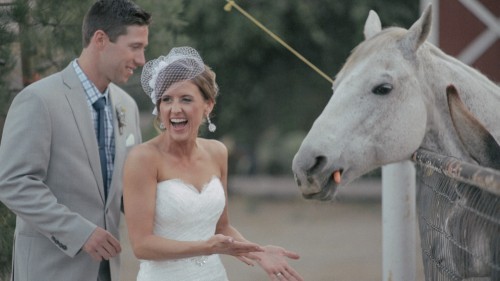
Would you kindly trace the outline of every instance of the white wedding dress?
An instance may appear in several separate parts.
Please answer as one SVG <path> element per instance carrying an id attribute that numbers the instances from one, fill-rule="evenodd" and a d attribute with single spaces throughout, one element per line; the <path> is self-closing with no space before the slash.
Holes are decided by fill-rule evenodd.
<path id="1" fill-rule="evenodd" d="M 199 191 L 193 186 L 178 179 L 173 179 L 159 182 L 157 186 L 156 212 L 154 230 L 155 234 L 167 238 L 182 241 L 195 241 L 206 240 L 214 235 L 216 225 L 225 205 L 225 195 L 221 181 L 215 176 Z M 228 281 L 226 272 L 218 255 L 210 255 L 174 260 L 156 261 L 140 260 L 140 268 L 137 279 L 139 281 Z"/>

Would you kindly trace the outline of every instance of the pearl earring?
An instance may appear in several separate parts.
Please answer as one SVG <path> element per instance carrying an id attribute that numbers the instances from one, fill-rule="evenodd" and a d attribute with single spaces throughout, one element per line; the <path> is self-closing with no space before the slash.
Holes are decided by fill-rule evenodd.
<path id="1" fill-rule="evenodd" d="M 166 128 L 163 122 L 162 121 L 159 125 L 160 130 L 165 130 Z"/>

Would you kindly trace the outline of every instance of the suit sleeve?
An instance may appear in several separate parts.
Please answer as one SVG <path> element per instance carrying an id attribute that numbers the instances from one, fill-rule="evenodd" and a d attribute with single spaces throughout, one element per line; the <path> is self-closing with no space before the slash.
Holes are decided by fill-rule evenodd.
<path id="1" fill-rule="evenodd" d="M 76 213 L 71 211 L 68 207 L 58 203 L 49 186 L 44 183 L 50 163 L 52 142 L 51 137 L 52 126 L 48 108 L 41 98 L 31 92 L 29 87 L 16 96 L 10 108 L 5 124 L 0 147 L 0 200 L 19 217 L 37 231 L 48 238 L 69 256 L 75 256 L 97 226 Z"/>

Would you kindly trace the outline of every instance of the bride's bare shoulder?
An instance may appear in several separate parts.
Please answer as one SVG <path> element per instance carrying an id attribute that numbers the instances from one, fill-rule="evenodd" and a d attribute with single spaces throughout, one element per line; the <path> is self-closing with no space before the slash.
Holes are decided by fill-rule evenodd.
<path id="1" fill-rule="evenodd" d="M 206 151 L 211 155 L 215 157 L 227 157 L 228 153 L 228 151 L 225 144 L 222 142 L 218 140 L 210 139 L 203 139 L 199 138 L 200 142 Z"/>
<path id="2" fill-rule="evenodd" d="M 127 158 L 131 160 L 139 161 L 143 162 L 144 161 L 153 161 L 159 157 L 160 153 L 159 148 L 155 140 L 156 139 L 153 139 L 146 142 L 137 145 L 132 148 L 128 154 Z"/>

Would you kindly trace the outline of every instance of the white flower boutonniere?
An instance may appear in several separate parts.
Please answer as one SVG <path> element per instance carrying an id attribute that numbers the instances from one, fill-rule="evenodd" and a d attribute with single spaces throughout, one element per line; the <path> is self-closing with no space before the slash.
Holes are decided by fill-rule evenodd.
<path id="1" fill-rule="evenodd" d="M 119 129 L 120 136 L 122 133 L 123 135 L 123 129 L 126 125 L 126 120 L 125 116 L 126 112 L 126 108 L 121 105 L 122 104 L 117 104 L 115 108 L 116 109 L 116 113 Z"/>

